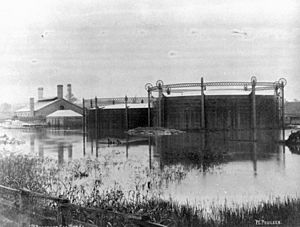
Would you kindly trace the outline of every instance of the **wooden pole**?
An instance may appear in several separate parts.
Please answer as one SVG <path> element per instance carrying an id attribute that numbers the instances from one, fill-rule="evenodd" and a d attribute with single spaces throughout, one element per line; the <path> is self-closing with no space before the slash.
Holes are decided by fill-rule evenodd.
<path id="1" fill-rule="evenodd" d="M 253 140 L 256 141 L 257 139 L 257 124 L 256 120 L 257 122 L 256 115 L 256 97 L 255 93 L 256 79 L 257 78 L 253 77 L 251 78 L 252 86 L 252 90 L 251 94 L 252 100 L 252 122 L 253 136 Z"/>
<path id="2" fill-rule="evenodd" d="M 88 121 L 89 119 L 88 124 L 90 130 L 92 127 L 92 120 L 91 122 L 92 118 L 90 112 L 91 114 L 91 110 L 93 107 L 93 102 L 91 98 L 90 101 L 90 109 L 88 111 Z"/>
<path id="3" fill-rule="evenodd" d="M 61 199 L 60 201 L 59 199 L 58 210 L 58 215 L 57 219 L 58 219 L 59 226 L 68 226 L 70 220 L 69 219 L 69 211 L 68 206 L 70 203 L 71 202 L 67 199 Z"/>
<path id="4" fill-rule="evenodd" d="M 97 97 L 95 97 L 95 120 L 94 118 L 95 124 L 95 135 L 97 139 L 98 125 L 98 110 Z"/>
<path id="5" fill-rule="evenodd" d="M 126 94 L 125 99 L 125 129 L 128 130 L 128 104 L 127 106 L 128 98 Z"/>
<path id="6" fill-rule="evenodd" d="M 95 97 L 95 145 L 96 153 L 96 157 L 98 157 L 98 123 L 99 125 L 98 118 L 98 106 L 97 97 Z"/>
<path id="7" fill-rule="evenodd" d="M 31 214 L 32 208 L 32 203 L 31 203 L 29 194 L 27 190 L 21 189 L 19 191 L 19 208 L 20 214 L 18 218 L 18 224 L 21 226 L 30 226 L 30 219 L 27 212 L 30 212 Z"/>
<path id="8" fill-rule="evenodd" d="M 202 76 L 201 78 L 201 128 L 204 129 L 205 129 L 206 125 L 205 127 L 205 102 L 204 91 L 205 87 L 204 86 L 204 81 Z"/>
<path id="9" fill-rule="evenodd" d="M 151 114 L 150 103 L 150 99 L 151 93 L 150 88 L 148 88 L 148 127 L 151 127 Z"/>
<path id="10" fill-rule="evenodd" d="M 83 112 L 82 117 L 83 115 L 82 120 L 82 128 L 83 134 L 85 137 L 86 128 L 86 124 L 85 126 L 86 122 L 86 116 L 85 105 L 85 101 L 83 97 L 82 104 L 83 108 Z"/>

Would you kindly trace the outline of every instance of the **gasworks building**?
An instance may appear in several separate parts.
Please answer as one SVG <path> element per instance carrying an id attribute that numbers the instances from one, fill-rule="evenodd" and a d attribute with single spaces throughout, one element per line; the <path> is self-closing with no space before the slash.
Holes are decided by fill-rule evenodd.
<path id="1" fill-rule="evenodd" d="M 79 106 L 71 102 L 72 92 L 71 88 L 71 84 L 67 84 L 67 99 L 64 98 L 63 93 L 63 85 L 57 85 L 57 96 L 48 98 L 43 98 L 43 88 L 38 88 L 38 99 L 35 103 L 34 97 L 29 99 L 29 104 L 21 109 L 17 110 L 15 114 L 18 119 L 24 121 L 33 121 L 35 120 L 46 121 L 47 116 L 59 110 L 69 110 L 82 115 L 83 111 L 82 107 Z"/>

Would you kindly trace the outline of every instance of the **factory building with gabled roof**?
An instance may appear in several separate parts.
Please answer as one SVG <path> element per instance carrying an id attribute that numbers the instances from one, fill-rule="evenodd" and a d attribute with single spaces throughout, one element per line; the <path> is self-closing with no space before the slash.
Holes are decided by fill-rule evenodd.
<path id="1" fill-rule="evenodd" d="M 71 110 L 79 114 L 83 114 L 83 108 L 71 102 L 72 95 L 71 88 L 71 84 L 68 84 L 67 94 L 67 98 L 66 100 L 63 96 L 63 85 L 57 85 L 57 95 L 56 97 L 44 98 L 43 95 L 43 88 L 38 88 L 38 99 L 35 103 L 34 98 L 30 98 L 29 103 L 29 105 L 24 107 L 20 109 L 15 112 L 16 117 L 20 120 L 27 121 L 38 120 L 45 121 L 47 116 L 57 111 L 58 110 Z"/>
<path id="2" fill-rule="evenodd" d="M 48 126 L 54 127 L 73 128 L 78 128 L 82 126 L 82 114 L 80 114 L 72 110 L 58 110 L 54 112 L 48 115 L 47 114 L 46 121 Z"/>

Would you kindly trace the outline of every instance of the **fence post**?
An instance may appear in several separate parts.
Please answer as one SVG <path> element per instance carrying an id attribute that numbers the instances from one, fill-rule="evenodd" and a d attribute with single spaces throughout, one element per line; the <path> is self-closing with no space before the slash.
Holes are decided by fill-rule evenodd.
<path id="1" fill-rule="evenodd" d="M 69 220 L 69 211 L 68 206 L 70 203 L 71 202 L 67 199 L 60 199 L 58 202 L 58 211 L 57 216 L 58 214 L 57 221 L 59 226 L 68 226 Z"/>
<path id="2" fill-rule="evenodd" d="M 24 204 L 23 206 L 23 203 L 22 192 L 23 191 L 19 190 L 18 198 L 19 196 L 18 200 L 19 198 L 18 204 L 18 208 L 21 213 L 23 209 Z"/>
<path id="3" fill-rule="evenodd" d="M 22 211 L 24 211 L 27 210 L 25 211 L 31 210 L 32 206 L 31 208 L 31 201 L 29 201 L 29 195 L 30 191 L 26 189 L 20 189 L 20 209 L 21 207 Z"/>
<path id="4" fill-rule="evenodd" d="M 30 207 L 31 203 L 31 201 L 29 201 L 29 193 L 27 190 L 21 189 L 19 191 L 19 208 L 20 214 L 18 217 L 18 222 L 20 225 L 25 227 L 30 226 L 30 220 L 28 214 L 29 213 L 30 213 L 32 208 Z"/>

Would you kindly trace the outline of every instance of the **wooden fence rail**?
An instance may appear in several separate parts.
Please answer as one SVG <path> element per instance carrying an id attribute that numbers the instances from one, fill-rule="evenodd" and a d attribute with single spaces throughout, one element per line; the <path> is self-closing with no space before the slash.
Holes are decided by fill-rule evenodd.
<path id="1" fill-rule="evenodd" d="M 10 213 L 15 221 L 21 222 L 21 226 L 38 225 L 67 226 L 71 224 L 75 226 L 96 227 L 103 226 L 103 227 L 112 226 L 129 226 L 152 227 L 164 227 L 165 225 L 151 222 L 148 217 L 131 214 L 127 214 L 103 209 L 91 208 L 83 207 L 73 204 L 67 199 L 48 196 L 25 189 L 15 189 L 0 185 L 0 202 L 1 208 L 5 208 L 3 213 Z"/>

